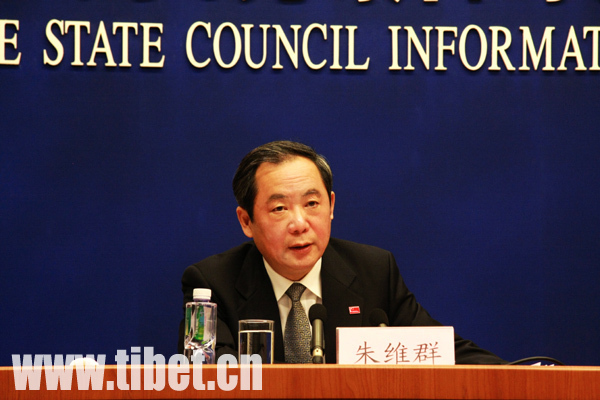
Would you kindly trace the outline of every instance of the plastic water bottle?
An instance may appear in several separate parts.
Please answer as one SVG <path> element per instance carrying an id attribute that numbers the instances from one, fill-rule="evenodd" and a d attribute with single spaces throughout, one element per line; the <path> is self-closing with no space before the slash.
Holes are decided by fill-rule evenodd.
<path id="1" fill-rule="evenodd" d="M 186 303 L 185 326 L 184 354 L 191 363 L 193 354 L 197 354 L 195 359 L 197 363 L 199 358 L 203 364 L 216 364 L 215 349 L 217 322 L 217 304 L 210 302 L 212 293 L 210 289 L 196 288 L 193 292 L 193 301 Z"/>

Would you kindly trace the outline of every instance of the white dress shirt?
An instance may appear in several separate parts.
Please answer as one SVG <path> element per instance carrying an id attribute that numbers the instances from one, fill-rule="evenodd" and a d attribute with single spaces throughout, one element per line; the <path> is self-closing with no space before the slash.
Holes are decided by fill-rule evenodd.
<path id="1" fill-rule="evenodd" d="M 285 293 L 294 281 L 292 281 L 280 275 L 267 262 L 263 257 L 264 264 L 271 281 L 272 285 L 278 304 L 282 327 L 282 333 L 285 334 L 285 327 L 288 315 L 292 306 L 292 301 Z M 322 258 L 320 258 L 306 276 L 298 282 L 304 285 L 306 288 L 301 297 L 300 301 L 307 315 L 310 307 L 316 303 L 322 303 L 321 280 L 320 272 L 321 270 Z"/>

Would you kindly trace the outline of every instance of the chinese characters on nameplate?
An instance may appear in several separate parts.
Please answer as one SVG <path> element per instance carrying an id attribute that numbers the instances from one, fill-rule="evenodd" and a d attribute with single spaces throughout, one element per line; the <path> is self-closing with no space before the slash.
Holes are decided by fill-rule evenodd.
<path id="1" fill-rule="evenodd" d="M 337 363 L 348 365 L 363 365 L 367 364 L 380 365 L 455 365 L 454 338 L 454 327 L 352 327 L 350 328 L 337 328 Z"/>

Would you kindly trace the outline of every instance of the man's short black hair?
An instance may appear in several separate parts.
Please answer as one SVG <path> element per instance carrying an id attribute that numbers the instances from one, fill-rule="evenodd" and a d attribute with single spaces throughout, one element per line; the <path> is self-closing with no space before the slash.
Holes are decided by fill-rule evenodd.
<path id="1" fill-rule="evenodd" d="M 238 167 L 233 179 L 233 189 L 238 205 L 247 212 L 251 221 L 253 218 L 253 209 L 257 191 L 255 178 L 256 172 L 260 165 L 266 162 L 268 163 L 279 164 L 293 157 L 303 157 L 313 162 L 319 171 L 331 203 L 331 197 L 333 178 L 331 169 L 325 158 L 319 154 L 311 147 L 301 143 L 289 141 L 275 141 L 263 145 L 256 148 L 250 152 L 243 158 Z"/>

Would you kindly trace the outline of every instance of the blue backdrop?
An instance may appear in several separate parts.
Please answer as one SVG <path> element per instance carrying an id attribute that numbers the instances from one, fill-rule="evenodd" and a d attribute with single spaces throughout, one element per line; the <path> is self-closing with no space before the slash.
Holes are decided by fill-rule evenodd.
<path id="1" fill-rule="evenodd" d="M 417 0 L 390 1 L 160 0 L 149 1 L 3 0 L 0 7 L 0 177 L 0 365 L 12 365 L 11 354 L 104 353 L 111 364 L 118 349 L 149 345 L 166 356 L 175 353 L 182 301 L 180 278 L 185 266 L 246 240 L 237 222 L 230 180 L 240 159 L 249 150 L 271 139 L 302 140 L 327 156 L 333 168 L 336 203 L 333 236 L 387 248 L 395 254 L 406 283 L 433 317 L 509 361 L 533 355 L 552 356 L 572 365 L 598 365 L 600 322 L 600 173 L 600 78 L 597 65 L 599 1 L 519 2 L 504 0 L 422 2 Z M 250 57 L 259 64 L 263 53 L 261 24 L 268 24 L 265 65 L 251 69 L 245 57 L 244 24 L 251 24 Z M 313 23 L 324 25 L 306 36 L 306 47 L 313 64 L 327 60 L 321 69 L 310 68 L 303 50 L 304 34 Z M 297 68 L 276 31 L 276 24 L 298 54 Z M 425 53 L 429 34 L 428 68 L 406 26 L 412 27 Z M 134 22 L 125 46 L 119 22 Z M 397 25 L 397 63 L 402 69 L 394 70 L 393 34 Z M 523 55 L 528 31 L 535 46 Z M 356 63 L 367 69 L 348 68 L 351 49 Z M 62 21 L 88 21 L 89 30 Z M 199 21 L 212 24 L 199 27 L 190 34 L 189 28 Z M 203 69 L 192 64 L 211 59 Z M 548 29 L 552 43 L 541 40 Z M 414 70 L 406 70 L 410 53 Z M 122 65 L 125 49 L 130 67 Z M 499 71 L 492 68 L 495 54 Z"/>

